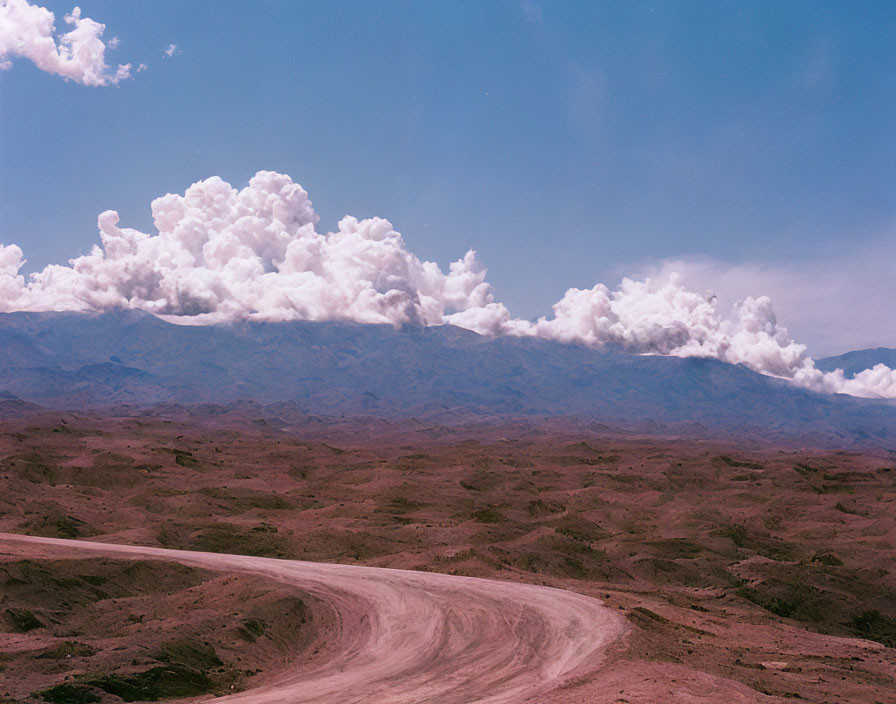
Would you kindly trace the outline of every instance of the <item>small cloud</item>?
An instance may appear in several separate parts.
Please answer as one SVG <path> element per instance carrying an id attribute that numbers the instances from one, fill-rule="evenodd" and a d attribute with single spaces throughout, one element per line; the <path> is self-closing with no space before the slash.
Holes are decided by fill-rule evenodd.
<path id="1" fill-rule="evenodd" d="M 106 65 L 105 50 L 118 48 L 120 41 L 116 36 L 106 42 L 101 39 L 106 25 L 81 15 L 81 9 L 76 7 L 62 19 L 72 28 L 66 33 L 57 33 L 54 13 L 44 7 L 32 4 L 26 0 L 0 0 L 0 70 L 10 70 L 14 58 L 30 59 L 40 70 L 89 86 L 104 86 L 116 84 L 131 77 L 131 64 L 124 64 L 114 68 Z"/>
<path id="2" fill-rule="evenodd" d="M 166 58 L 170 58 L 181 53 L 182 53 L 177 44 L 171 43 L 165 48 L 161 52 Z"/>
<path id="3" fill-rule="evenodd" d="M 817 41 L 813 43 L 805 53 L 799 63 L 797 78 L 802 84 L 811 89 L 820 89 L 831 88 L 836 80 L 836 70 L 834 54 L 832 48 L 828 42 Z"/>
<path id="4" fill-rule="evenodd" d="M 137 68 L 136 71 L 138 73 L 147 70 L 147 64 L 143 63 L 140 63 Z"/>
<path id="5" fill-rule="evenodd" d="M 524 0 L 521 5 L 524 16 L 527 22 L 535 23 L 541 21 L 542 17 L 542 11 L 540 6 L 530 0 Z"/>

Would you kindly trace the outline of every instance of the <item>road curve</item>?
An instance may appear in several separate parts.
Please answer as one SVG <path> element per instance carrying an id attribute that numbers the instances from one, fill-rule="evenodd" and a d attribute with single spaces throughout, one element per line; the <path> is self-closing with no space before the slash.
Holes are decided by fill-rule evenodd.
<path id="1" fill-rule="evenodd" d="M 567 681 L 598 669 L 608 646 L 625 632 L 624 619 L 598 600 L 572 592 L 539 586 L 433 573 L 89 542 L 0 533 L 0 553 L 32 557 L 76 558 L 91 555 L 131 559 L 160 559 L 218 571 L 251 573 L 293 585 L 320 598 L 336 610 L 338 626 L 326 658 L 312 658 L 244 692 L 215 699 L 229 704 L 370 703 L 408 704 L 517 703 L 536 699 Z"/>

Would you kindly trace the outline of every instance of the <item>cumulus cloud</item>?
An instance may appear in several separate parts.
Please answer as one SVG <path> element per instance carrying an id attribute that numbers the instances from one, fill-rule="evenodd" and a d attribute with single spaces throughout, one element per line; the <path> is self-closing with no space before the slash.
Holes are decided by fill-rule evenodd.
<path id="1" fill-rule="evenodd" d="M 704 257 L 689 257 L 651 263 L 638 269 L 639 278 L 665 278 L 675 272 L 687 287 L 702 290 L 711 289 L 717 296 L 720 309 L 727 310 L 737 301 L 748 295 L 765 295 L 773 299 L 778 317 L 787 321 L 788 330 L 813 352 L 822 355 L 840 353 L 850 349 L 892 345 L 892 326 L 880 325 L 892 315 L 892 302 L 896 296 L 896 247 L 891 236 L 877 238 L 863 244 L 853 244 L 848 251 L 825 254 L 814 259 L 804 259 L 798 262 L 727 262 Z"/>
<path id="2" fill-rule="evenodd" d="M 490 286 L 484 282 L 485 270 L 470 251 L 444 273 L 435 263 L 422 261 L 409 252 L 401 236 L 386 219 L 343 217 L 336 232 L 321 234 L 314 229 L 318 219 L 307 193 L 287 176 L 261 171 L 240 191 L 216 177 L 194 184 L 182 195 L 167 194 L 151 203 L 157 235 L 120 227 L 118 213 L 108 210 L 98 217 L 101 245 L 65 266 L 51 265 L 26 280 L 17 273 L 23 262 L 21 249 L 14 245 L 0 248 L 0 273 L 4 310 L 105 310 L 115 308 L 140 308 L 160 315 L 189 316 L 194 322 L 215 322 L 241 318 L 264 320 L 349 320 L 396 325 L 441 323 L 447 313 L 485 306 L 492 300 Z"/>
<path id="3" fill-rule="evenodd" d="M 788 380 L 816 391 L 846 393 L 858 396 L 896 398 L 896 371 L 881 365 L 847 379 L 841 371 L 821 373 L 806 352 L 778 322 L 769 297 L 746 297 L 723 314 L 714 295 L 689 290 L 672 271 L 640 281 L 626 279 L 614 290 L 600 283 L 591 289 L 569 289 L 550 315 L 531 322 L 513 317 L 505 305 L 496 300 L 484 267 L 471 250 L 443 271 L 436 263 L 417 259 L 387 219 L 343 217 L 335 232 L 318 233 L 318 218 L 306 191 L 286 175 L 261 171 L 241 191 L 215 177 L 193 184 L 183 195 L 168 194 L 151 202 L 156 234 L 120 227 L 118 213 L 106 210 L 98 218 L 101 243 L 88 254 L 71 260 L 68 266 L 52 265 L 26 278 L 19 273 L 25 259 L 18 245 L 0 246 L 0 310 L 63 310 L 98 311 L 137 307 L 180 323 L 205 324 L 238 320 L 342 320 L 398 326 L 454 324 L 487 335 L 531 336 L 600 348 L 609 346 L 633 353 L 715 358 Z"/>
<path id="4" fill-rule="evenodd" d="M 115 49 L 119 42 L 114 36 L 106 45 L 101 38 L 106 26 L 82 15 L 80 8 L 76 6 L 63 20 L 71 27 L 70 31 L 57 35 L 54 14 L 41 6 L 31 4 L 25 0 L 0 0 L 0 69 L 9 69 L 13 59 L 19 57 L 29 59 L 41 70 L 90 86 L 103 86 L 117 83 L 131 76 L 131 64 L 120 65 L 114 69 L 106 64 L 105 54 L 106 48 Z"/>
<path id="5" fill-rule="evenodd" d="M 881 364 L 847 379 L 841 370 L 825 373 L 817 369 L 805 346 L 792 339 L 785 327 L 779 324 L 770 300 L 767 296 L 748 297 L 734 304 L 729 315 L 719 312 L 717 298 L 711 293 L 702 294 L 685 288 L 676 273 L 664 277 L 635 281 L 627 278 L 613 291 L 600 283 L 591 289 L 569 289 L 561 300 L 553 305 L 553 315 L 530 322 L 513 319 L 503 304 L 493 303 L 483 309 L 466 311 L 446 318 L 450 322 L 487 334 L 527 335 L 597 347 L 612 346 L 632 353 L 714 358 L 733 364 L 742 364 L 757 372 L 789 380 L 800 386 L 821 392 L 842 393 L 863 397 L 896 398 L 896 371 Z"/>

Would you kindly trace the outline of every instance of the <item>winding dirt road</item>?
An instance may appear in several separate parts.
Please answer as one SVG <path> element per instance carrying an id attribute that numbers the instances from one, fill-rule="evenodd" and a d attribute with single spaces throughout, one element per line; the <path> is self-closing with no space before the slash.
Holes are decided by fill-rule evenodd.
<path id="1" fill-rule="evenodd" d="M 36 537 L 0 533 L 0 552 L 32 558 L 68 558 L 100 556 L 134 559 L 160 559 L 218 571 L 252 573 L 295 586 L 327 602 L 338 616 L 338 630 L 322 657 L 315 657 L 247 691 L 214 700 L 237 704 L 257 704 L 314 702 L 348 704 L 356 702 L 457 704 L 462 702 L 515 703 L 536 699 L 571 679 L 596 670 L 601 665 L 606 647 L 625 632 L 624 619 L 597 600 L 583 595 L 547 587 L 431 573 L 358 566 L 307 562 Z"/>

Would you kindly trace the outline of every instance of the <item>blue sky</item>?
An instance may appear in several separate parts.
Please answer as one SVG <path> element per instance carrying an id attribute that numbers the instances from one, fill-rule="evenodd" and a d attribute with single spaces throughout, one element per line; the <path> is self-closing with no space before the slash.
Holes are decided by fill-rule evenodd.
<path id="1" fill-rule="evenodd" d="M 286 172 L 308 189 L 326 230 L 345 214 L 388 217 L 418 256 L 446 264 L 475 246 L 500 299 L 523 318 L 544 314 L 569 286 L 589 287 L 675 259 L 688 261 L 696 285 L 710 284 L 727 296 L 772 293 L 781 319 L 818 353 L 896 342 L 893 239 L 896 217 L 896 6 L 892 3 L 548 2 L 113 2 L 84 0 L 82 13 L 106 24 L 106 36 L 121 39 L 110 61 L 146 63 L 148 69 L 113 87 L 86 87 L 40 71 L 24 59 L 0 74 L 0 240 L 21 245 L 31 271 L 87 251 L 97 241 L 96 214 L 110 207 L 121 212 L 122 224 L 152 232 L 149 202 L 213 174 L 241 186 L 260 168 Z M 42 1 L 60 20 L 72 3 Z M 172 42 L 179 50 L 169 59 L 161 51 Z M 802 277 L 797 296 L 790 277 Z"/>

